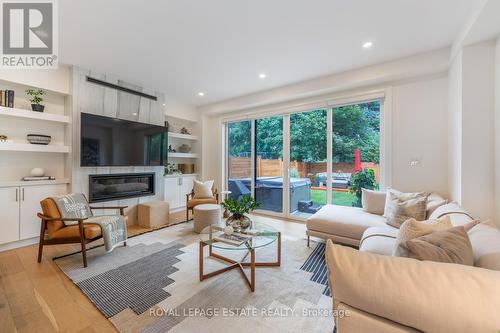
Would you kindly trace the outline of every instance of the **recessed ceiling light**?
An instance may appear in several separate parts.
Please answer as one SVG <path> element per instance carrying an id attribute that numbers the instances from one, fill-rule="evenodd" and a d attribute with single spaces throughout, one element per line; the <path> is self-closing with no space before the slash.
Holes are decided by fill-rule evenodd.
<path id="1" fill-rule="evenodd" d="M 166 106 L 166 103 L 163 103 L 162 106 Z"/>
<path id="2" fill-rule="evenodd" d="M 131 114 L 134 116 L 137 116 L 139 114 L 135 112 Z"/>
<path id="3" fill-rule="evenodd" d="M 202 97 L 206 95 L 205 94 L 204 92 L 198 92 L 198 96 Z"/>
<path id="4" fill-rule="evenodd" d="M 260 79 L 263 79 L 267 77 L 266 73 L 260 73 L 259 76 Z"/>
<path id="5" fill-rule="evenodd" d="M 367 41 L 369 42 L 365 42 L 363 45 L 363 48 L 368 49 L 372 47 L 373 45 L 374 44 L 370 41 Z"/>

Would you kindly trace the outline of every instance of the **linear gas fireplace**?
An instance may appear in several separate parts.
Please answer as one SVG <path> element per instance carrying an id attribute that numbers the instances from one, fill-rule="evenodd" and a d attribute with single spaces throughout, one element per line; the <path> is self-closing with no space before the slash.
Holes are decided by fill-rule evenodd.
<path id="1" fill-rule="evenodd" d="M 155 173 L 133 173 L 129 174 L 107 174 L 89 175 L 89 199 L 90 203 L 138 197 L 155 195 Z"/>

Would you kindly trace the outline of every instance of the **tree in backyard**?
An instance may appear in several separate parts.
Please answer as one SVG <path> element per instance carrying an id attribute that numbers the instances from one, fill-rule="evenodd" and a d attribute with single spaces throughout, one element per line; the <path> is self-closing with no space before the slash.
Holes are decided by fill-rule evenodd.
<path id="1" fill-rule="evenodd" d="M 359 148 L 361 155 L 361 160 L 377 163 L 379 162 L 379 105 L 378 102 L 345 106 L 334 108 L 333 113 L 333 162 L 354 163 L 354 149 Z"/>
<path id="2" fill-rule="evenodd" d="M 380 129 L 379 102 L 371 102 L 357 105 L 351 105 L 335 108 L 333 112 L 333 162 L 354 163 L 354 149 L 359 148 L 362 161 L 379 163 L 379 133 Z M 327 138 L 327 119 L 325 109 L 308 112 L 298 113 L 290 115 L 290 130 L 291 160 L 302 162 L 321 162 L 326 160 Z M 257 151 L 262 158 L 269 159 L 282 159 L 283 143 L 283 118 L 279 116 L 260 119 L 256 121 L 256 145 Z M 234 156 L 249 156 L 251 148 L 251 121 L 243 121 L 229 124 L 229 155 Z"/>

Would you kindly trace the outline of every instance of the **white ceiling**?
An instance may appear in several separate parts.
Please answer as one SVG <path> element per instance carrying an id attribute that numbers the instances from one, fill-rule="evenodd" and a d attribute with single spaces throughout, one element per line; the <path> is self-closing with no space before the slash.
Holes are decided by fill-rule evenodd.
<path id="1" fill-rule="evenodd" d="M 59 54 L 61 63 L 74 64 L 101 72 L 115 74 L 126 80 L 164 91 L 167 95 L 190 104 L 201 105 L 329 74 L 443 47 L 451 44 L 469 16 L 483 0 L 234 0 L 59 0 L 60 31 Z M 360 45 L 369 40 L 375 44 L 370 50 L 363 49 Z M 266 72 L 268 76 L 263 80 L 258 78 L 259 72 Z M 197 94 L 200 90 L 207 94 L 201 98 Z"/>

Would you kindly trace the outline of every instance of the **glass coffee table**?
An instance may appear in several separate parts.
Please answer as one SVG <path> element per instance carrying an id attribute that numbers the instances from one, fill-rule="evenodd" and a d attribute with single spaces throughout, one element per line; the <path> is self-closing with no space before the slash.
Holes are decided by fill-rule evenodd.
<path id="1" fill-rule="evenodd" d="M 202 230 L 199 236 L 200 240 L 199 257 L 199 277 L 200 281 L 220 274 L 236 268 L 240 270 L 243 278 L 250 288 L 252 292 L 255 291 L 255 267 L 272 267 L 281 265 L 281 233 L 269 225 L 257 222 L 253 222 L 251 227 L 245 232 L 239 233 L 234 233 L 238 236 L 244 236 L 233 244 L 231 244 L 223 239 L 223 234 L 225 225 L 222 221 L 221 223 L 208 226 Z M 269 245 L 276 242 L 277 244 L 277 260 L 273 262 L 256 262 L 255 257 L 255 250 Z M 216 258 L 228 263 L 227 267 L 208 273 L 204 273 L 204 247 L 208 245 L 210 257 Z M 235 260 L 214 252 L 215 249 L 238 252 L 244 253 L 241 260 Z M 243 268 L 250 267 L 250 278 Z M 245 260 L 250 254 L 250 261 Z"/>

